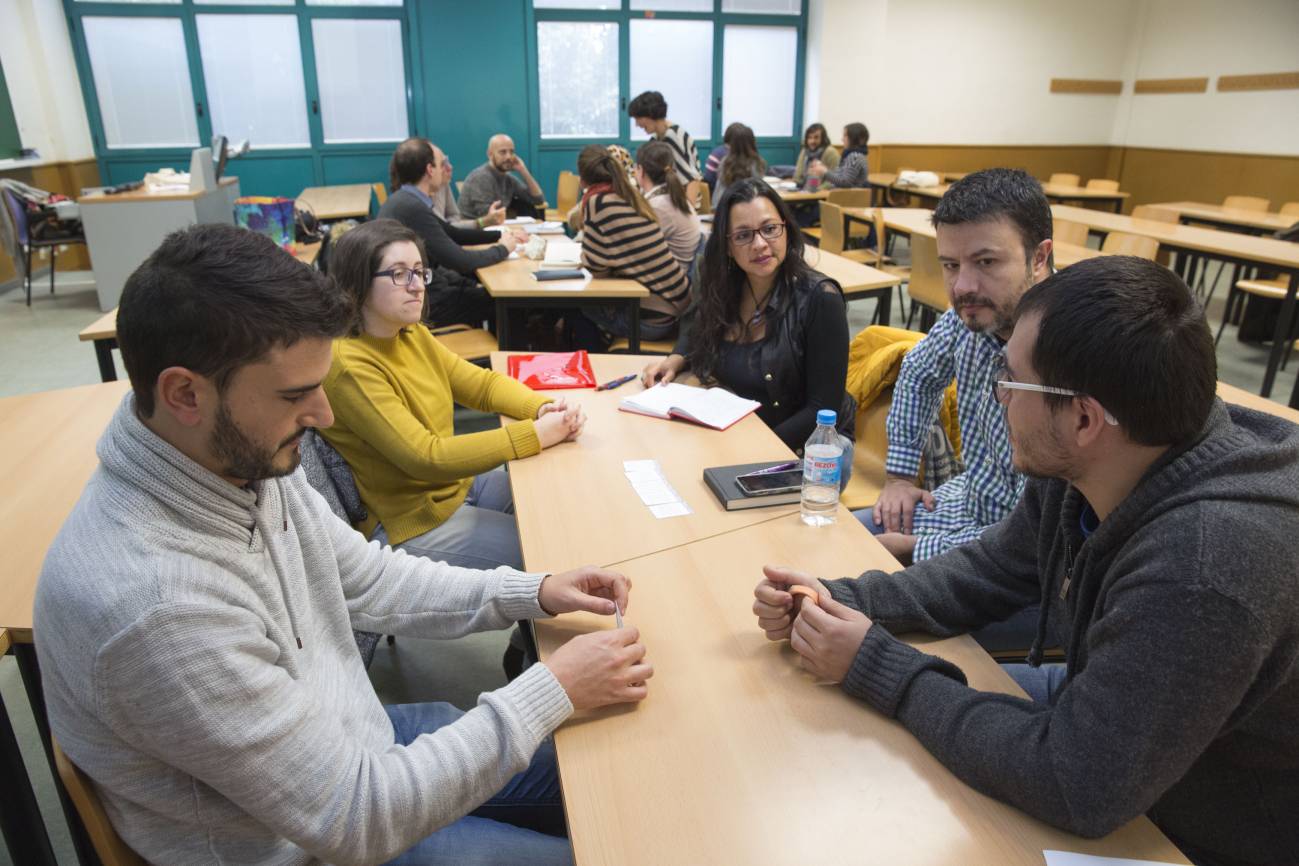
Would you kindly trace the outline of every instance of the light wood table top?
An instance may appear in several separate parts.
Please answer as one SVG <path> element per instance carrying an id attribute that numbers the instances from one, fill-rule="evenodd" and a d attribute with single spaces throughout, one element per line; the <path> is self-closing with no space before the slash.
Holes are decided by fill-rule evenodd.
<path id="1" fill-rule="evenodd" d="M 324 221 L 348 218 L 363 219 L 369 215 L 372 190 L 371 184 L 349 184 L 306 188 L 299 194 L 297 201 L 308 204 L 318 220 Z"/>
<path id="2" fill-rule="evenodd" d="M 1055 200 L 1070 200 L 1121 201 L 1129 197 L 1130 193 L 1119 191 L 1109 191 L 1089 189 L 1083 186 L 1075 186 L 1056 184 L 1043 184 L 1042 188 L 1047 198 Z M 931 186 L 917 187 L 900 185 L 896 181 L 891 184 L 891 188 L 898 192 L 908 193 L 928 199 L 940 199 L 951 185 L 946 183 Z"/>
<path id="3" fill-rule="evenodd" d="M 626 622 L 638 628 L 656 673 L 641 704 L 579 713 L 555 733 L 572 843 L 577 863 L 668 866 L 675 864 L 824 864 L 879 863 L 1041 866 L 1044 848 L 1181 863 L 1187 862 L 1144 816 L 1101 840 L 1085 840 L 1052 828 L 965 786 L 900 725 L 801 670 L 788 643 L 768 643 L 751 613 L 752 593 L 764 563 L 794 563 L 814 574 L 836 577 L 872 568 L 897 568 L 897 564 L 843 507 L 835 525 L 812 529 L 791 514 L 617 565 L 634 583 Z M 944 640 L 918 635 L 912 642 L 959 665 L 975 688 L 1023 696 L 1016 684 L 967 636 Z M 612 618 L 581 614 L 536 623 L 542 657 L 575 634 L 612 627 Z"/>
<path id="4" fill-rule="evenodd" d="M 794 455 L 756 415 L 746 417 L 726 431 L 619 411 L 620 399 L 643 389 L 637 380 L 610 391 L 577 390 L 546 392 L 580 404 L 589 418 L 580 439 L 510 463 L 509 471 L 525 564 L 528 568 L 559 571 L 585 564 L 605 566 L 795 512 L 799 506 L 777 506 L 728 512 L 720 505 L 702 479 L 703 468 L 768 460 L 794 460 Z M 657 519 L 641 501 L 624 475 L 623 460 L 657 459 L 667 480 L 694 512 L 681 517 Z M 591 355 L 592 365 L 599 383 L 642 370 L 653 357 L 621 355 Z M 508 353 L 492 353 L 492 368 L 504 373 Z"/>
<path id="5" fill-rule="evenodd" d="M 112 382 L 0 399 L 0 487 L 8 493 L 0 499 L 0 549 L 5 551 L 5 565 L 0 571 L 0 628 L 6 628 L 12 641 L 31 643 L 32 609 L 37 578 L 47 550 L 98 463 L 94 447 L 129 386 L 128 382 Z"/>
<path id="6" fill-rule="evenodd" d="M 635 280 L 616 278 L 593 278 L 584 288 L 577 290 L 546 288 L 550 284 L 535 280 L 530 274 L 543 266 L 541 262 L 521 257 L 504 261 L 476 271 L 480 280 L 492 298 L 516 298 L 597 297 L 620 298 L 647 297 L 650 291 Z"/>
<path id="7" fill-rule="evenodd" d="M 1217 395 L 1226 402 L 1272 414 L 1290 421 L 1299 425 L 1299 411 L 1266 398 L 1259 396 L 1219 380 L 1217 388 Z"/>
<path id="8" fill-rule="evenodd" d="M 814 191 L 792 190 L 779 190 L 777 191 L 781 198 L 787 202 L 795 203 L 802 202 L 818 201 L 827 199 L 829 190 L 821 189 Z"/>
<path id="9" fill-rule="evenodd" d="M 838 282 L 845 294 L 895 286 L 901 282 L 901 278 L 868 265 L 853 261 L 840 255 L 809 246 L 805 248 L 804 256 L 808 265 Z"/>
<path id="10" fill-rule="evenodd" d="M 93 323 L 82 330 L 79 334 L 79 341 L 92 341 L 116 339 L 116 321 L 118 308 L 116 307 L 103 315 Z"/>
<path id="11" fill-rule="evenodd" d="M 1103 232 L 1118 231 L 1150 237 L 1173 249 L 1202 253 L 1215 257 L 1275 266 L 1293 272 L 1299 271 L 1299 244 L 1273 239 L 1200 227 L 1140 219 L 1073 206 L 1052 204 L 1053 217 L 1082 223 L 1097 231 Z"/>
<path id="12" fill-rule="evenodd" d="M 936 231 L 931 221 L 932 211 L 925 208 L 882 208 L 887 229 L 909 235 L 916 234 L 936 239 Z M 1056 267 L 1066 267 L 1078 261 L 1103 255 L 1100 251 L 1084 246 L 1062 243 L 1056 243 L 1054 247 Z M 873 218 L 870 209 L 862 208 L 845 208 L 845 213 L 853 218 L 868 221 Z"/>
<path id="13" fill-rule="evenodd" d="M 149 192 L 144 186 L 134 190 L 113 194 L 97 193 L 79 197 L 76 202 L 81 206 L 103 204 L 140 203 L 171 201 L 189 201 L 197 199 L 214 191 L 208 190 L 195 192 L 185 191 Z M 236 176 L 221 177 L 217 187 L 230 186 L 239 183 Z"/>
<path id="14" fill-rule="evenodd" d="M 1206 203 L 1179 201 L 1150 205 L 1154 207 L 1177 212 L 1179 216 L 1195 220 L 1230 226 L 1238 226 L 1265 232 L 1273 232 L 1287 228 L 1299 222 L 1299 215 L 1286 216 L 1272 212 L 1247 210 Z"/>

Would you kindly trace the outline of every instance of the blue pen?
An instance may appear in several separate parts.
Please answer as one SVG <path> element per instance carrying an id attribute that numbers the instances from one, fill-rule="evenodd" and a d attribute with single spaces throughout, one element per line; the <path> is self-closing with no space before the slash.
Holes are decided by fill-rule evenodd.
<path id="1" fill-rule="evenodd" d="M 633 373 L 600 385 L 596 389 L 596 391 L 612 390 L 637 378 L 639 374 Z"/>

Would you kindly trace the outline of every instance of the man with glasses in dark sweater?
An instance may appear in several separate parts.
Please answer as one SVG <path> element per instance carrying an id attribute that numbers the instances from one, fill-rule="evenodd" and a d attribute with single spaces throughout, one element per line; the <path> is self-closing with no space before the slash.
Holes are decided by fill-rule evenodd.
<path id="1" fill-rule="evenodd" d="M 893 574 L 873 570 L 856 579 L 824 580 L 772 565 L 755 590 L 754 610 L 770 640 L 789 639 L 805 667 L 902 724 L 965 783 L 1054 825 L 1087 837 L 1103 836 L 1145 813 L 1196 863 L 1219 865 L 1299 863 L 1299 452 L 1299 427 L 1272 415 L 1225 404 L 1217 398 L 1214 346 L 1204 315 L 1184 283 L 1164 267 L 1132 257 L 1105 256 L 1075 264 L 1029 290 L 1020 303 L 1003 370 L 992 387 L 1006 408 L 1015 468 L 1031 478 L 1015 511 L 972 542 Z M 943 636 L 969 632 L 1034 602 L 1042 606 L 1029 664 L 1006 666 L 1029 698 L 973 690 L 957 667 L 897 640 L 893 633 L 920 631 Z M 1041 665 L 1041 649 L 1049 641 L 1065 648 L 1065 665 Z M 798 584 L 816 589 L 819 603 L 796 605 L 788 589 Z"/>

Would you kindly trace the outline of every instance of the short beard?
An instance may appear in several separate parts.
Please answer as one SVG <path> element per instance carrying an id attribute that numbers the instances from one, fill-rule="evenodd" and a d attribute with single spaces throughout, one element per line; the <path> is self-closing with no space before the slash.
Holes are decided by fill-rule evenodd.
<path id="1" fill-rule="evenodd" d="M 268 451 L 257 444 L 242 431 L 234 420 L 225 401 L 221 400 L 218 406 L 214 428 L 208 441 L 213 454 L 223 465 L 223 473 L 229 477 L 252 481 L 285 476 L 297 469 L 301 459 L 300 454 L 294 451 L 286 467 L 277 467 L 274 463 L 276 453 L 293 439 L 305 432 L 305 428 L 281 444 L 277 449 Z"/>

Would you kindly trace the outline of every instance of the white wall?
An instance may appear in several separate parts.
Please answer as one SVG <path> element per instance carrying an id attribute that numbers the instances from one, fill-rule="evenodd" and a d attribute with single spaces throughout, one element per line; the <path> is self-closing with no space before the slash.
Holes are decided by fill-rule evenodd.
<path id="1" fill-rule="evenodd" d="M 23 147 L 37 149 L 44 162 L 85 160 L 94 156 L 84 102 L 76 71 L 66 20 L 60 0 L 0 0 L 0 56 Z"/>

